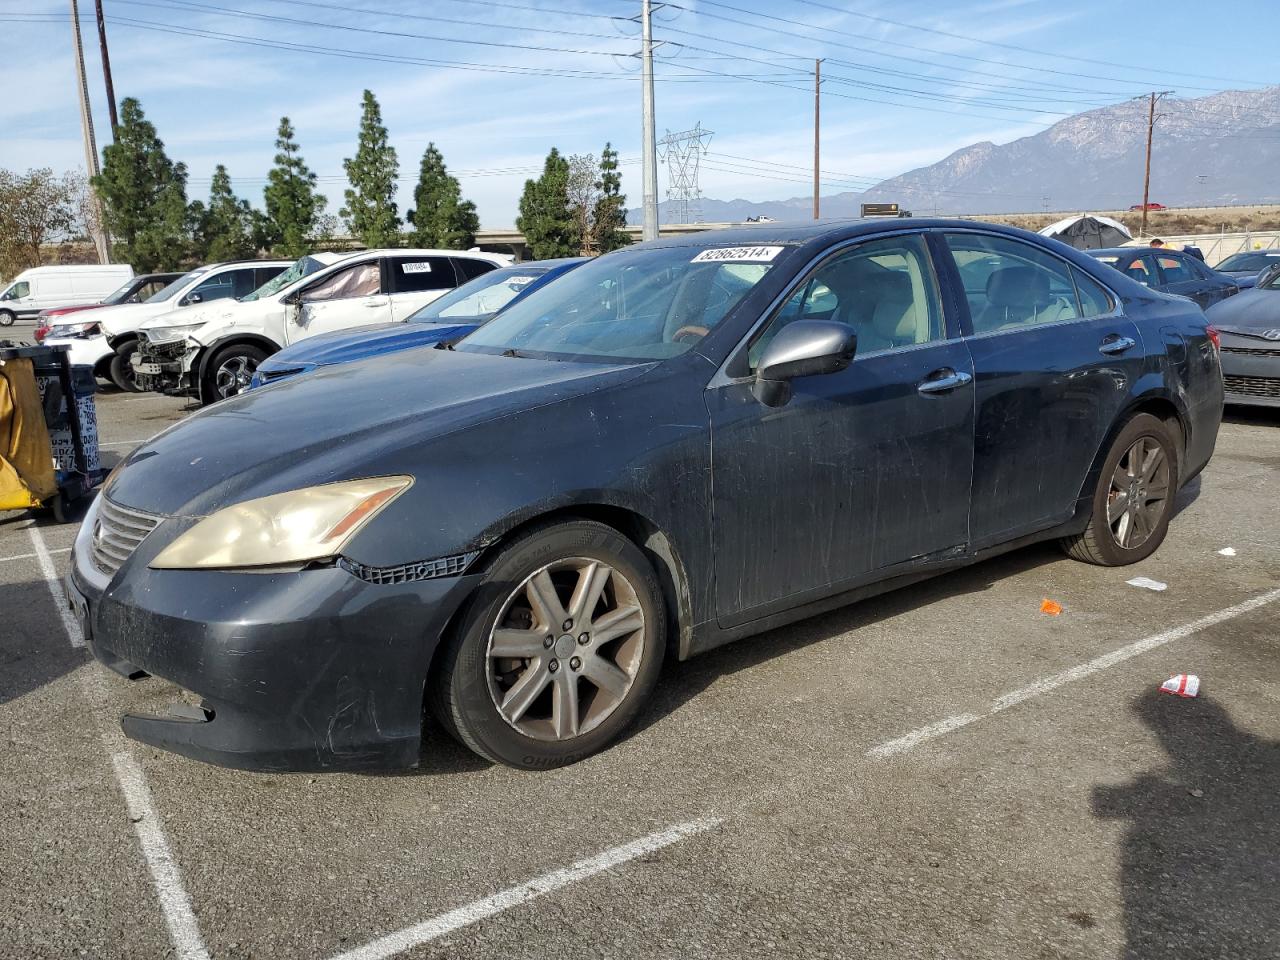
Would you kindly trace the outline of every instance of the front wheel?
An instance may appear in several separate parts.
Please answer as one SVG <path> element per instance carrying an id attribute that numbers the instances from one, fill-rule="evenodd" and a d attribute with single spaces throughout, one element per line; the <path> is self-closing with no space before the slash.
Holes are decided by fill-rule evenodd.
<path id="1" fill-rule="evenodd" d="M 1081 534 L 1063 539 L 1062 544 L 1069 556 L 1085 562 L 1106 566 L 1118 566 L 1135 563 L 1151 555 L 1165 538 L 1173 510 L 1179 472 L 1177 446 L 1168 426 L 1157 417 L 1139 413 L 1119 432 L 1105 460 L 1093 498 L 1089 524 Z"/>
<path id="2" fill-rule="evenodd" d="M 138 350 L 139 344 L 137 340 L 130 340 L 118 346 L 109 363 L 109 373 L 111 381 L 120 389 L 127 392 L 142 392 L 136 381 L 135 373 L 131 360 Z"/>
<path id="3" fill-rule="evenodd" d="M 485 758 L 521 769 L 547 769 L 578 761 L 611 744 L 634 719 L 656 683 L 665 651 L 665 619 L 659 583 L 650 564 L 636 545 L 611 528 L 588 520 L 538 527 L 514 542 L 491 564 L 432 677 L 428 695 L 437 717 L 462 743 Z"/>
<path id="4" fill-rule="evenodd" d="M 201 399 L 205 405 L 237 395 L 248 389 L 254 373 L 268 354 L 262 348 L 249 344 L 232 344 L 218 351 L 207 364 L 201 385 Z"/>
<path id="5" fill-rule="evenodd" d="M 16 321 L 16 315 L 14 312 L 7 310 L 0 310 L 0 327 L 8 327 L 13 325 Z"/>

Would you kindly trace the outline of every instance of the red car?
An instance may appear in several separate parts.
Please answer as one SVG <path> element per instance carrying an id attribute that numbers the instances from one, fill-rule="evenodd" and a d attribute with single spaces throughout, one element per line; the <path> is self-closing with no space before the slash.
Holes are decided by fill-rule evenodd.
<path id="1" fill-rule="evenodd" d="M 43 310 L 37 315 L 37 325 L 34 335 L 37 343 L 43 342 L 50 329 L 57 320 L 70 314 L 90 310 L 103 306 L 142 302 L 161 290 L 174 280 L 181 276 L 181 273 L 153 273 L 134 276 L 124 285 L 96 304 L 83 304 Z"/>
<path id="2" fill-rule="evenodd" d="M 1148 202 L 1146 205 L 1146 210 L 1151 211 L 1159 211 L 1168 209 L 1165 205 L 1155 202 Z M 1133 205 L 1128 209 L 1132 212 L 1139 212 L 1143 210 L 1143 204 L 1139 203 Z"/>

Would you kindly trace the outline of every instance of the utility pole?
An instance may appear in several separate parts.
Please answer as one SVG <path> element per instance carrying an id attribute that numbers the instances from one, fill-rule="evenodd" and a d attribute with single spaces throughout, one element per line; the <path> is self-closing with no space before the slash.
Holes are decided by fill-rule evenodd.
<path id="1" fill-rule="evenodd" d="M 814 150 L 813 173 L 813 219 L 817 221 L 820 217 L 820 86 L 821 80 L 820 67 L 823 59 L 815 59 L 814 112 Z"/>
<path id="2" fill-rule="evenodd" d="M 657 239 L 659 232 L 656 142 L 654 103 L 652 20 L 651 0 L 642 0 L 642 128 L 643 204 L 643 240 Z"/>
<path id="3" fill-rule="evenodd" d="M 104 75 L 105 89 L 108 102 L 109 115 L 113 144 L 118 125 L 117 108 L 108 51 L 103 5 L 103 0 L 95 0 L 96 16 L 100 47 L 100 53 Z"/>
<path id="4" fill-rule="evenodd" d="M 87 175 L 91 180 L 100 173 L 87 84 L 77 0 L 70 0 L 71 20 L 75 50 L 75 62 Z M 89 194 L 93 222 L 91 226 L 94 243 L 100 264 L 111 263 L 108 245 L 103 224 L 102 210 L 96 193 L 90 185 Z"/>
<path id="5" fill-rule="evenodd" d="M 1147 131 L 1144 187 L 1140 235 L 1145 236 L 1147 232 L 1150 177 L 1153 135 L 1154 124 L 1156 120 L 1155 108 L 1158 101 L 1165 96 L 1172 93 L 1172 91 L 1164 91 L 1149 93 L 1149 111 Z"/>

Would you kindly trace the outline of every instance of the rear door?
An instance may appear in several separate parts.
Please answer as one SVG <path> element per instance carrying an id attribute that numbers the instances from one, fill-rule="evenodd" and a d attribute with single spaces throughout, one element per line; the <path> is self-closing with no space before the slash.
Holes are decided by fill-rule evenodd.
<path id="1" fill-rule="evenodd" d="M 450 258 L 437 256 L 394 256 L 387 259 L 387 275 L 385 279 L 390 295 L 392 319 L 403 320 L 428 303 L 459 285 L 459 277 Z"/>
<path id="2" fill-rule="evenodd" d="M 768 342 L 785 324 L 802 319 L 832 319 L 849 324 L 858 334 L 857 354 L 847 370 L 793 380 L 791 400 L 779 407 L 764 406 L 752 395 L 750 375 L 713 383 L 705 393 L 712 426 L 713 524 L 718 618 L 724 626 L 745 622 L 881 576 L 884 570 L 914 560 L 963 552 L 967 542 L 973 431 L 972 365 L 957 326 L 947 325 L 926 238 L 914 232 L 844 246 L 819 263 L 750 340 L 743 372 L 754 368 Z"/>
<path id="3" fill-rule="evenodd" d="M 980 549 L 1069 519 L 1096 455 L 1145 362 L 1137 326 L 1122 314 L 1119 300 L 1081 270 L 1035 243 L 974 231 L 942 231 L 946 249 L 951 253 L 952 280 L 962 285 L 968 310 L 964 331 L 974 364 L 976 409 L 973 490 L 970 526 L 973 548 Z"/>
<path id="4" fill-rule="evenodd" d="M 1162 251 L 1154 257 L 1161 276 L 1161 290 L 1165 292 L 1190 297 L 1203 309 L 1226 297 L 1226 286 L 1207 278 L 1196 268 L 1195 263 L 1188 255 Z"/>

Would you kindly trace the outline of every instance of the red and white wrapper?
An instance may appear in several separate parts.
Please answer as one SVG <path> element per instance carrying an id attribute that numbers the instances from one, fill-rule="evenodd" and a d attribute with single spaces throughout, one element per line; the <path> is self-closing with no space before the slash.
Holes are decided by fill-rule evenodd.
<path id="1" fill-rule="evenodd" d="M 1195 698 L 1198 694 L 1200 682 L 1198 675 L 1188 674 L 1178 674 L 1161 684 L 1160 691 L 1188 698 Z"/>

